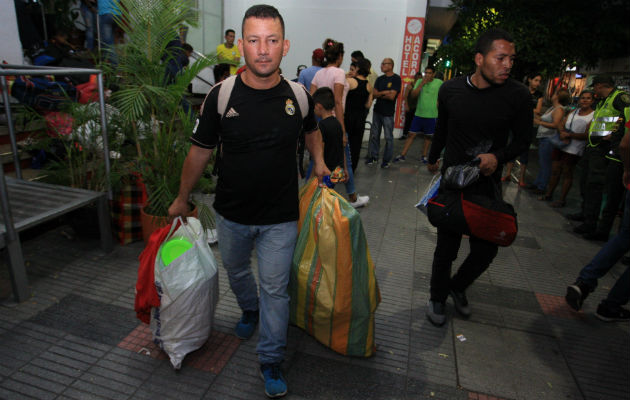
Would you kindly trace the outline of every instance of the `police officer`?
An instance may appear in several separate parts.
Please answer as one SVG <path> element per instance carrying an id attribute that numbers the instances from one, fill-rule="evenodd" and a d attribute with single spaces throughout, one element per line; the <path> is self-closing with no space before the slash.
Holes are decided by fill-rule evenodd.
<path id="1" fill-rule="evenodd" d="M 581 187 L 583 202 L 583 224 L 574 228 L 574 232 L 584 234 L 585 239 L 607 241 L 609 233 L 623 196 L 623 187 L 620 182 L 623 174 L 623 166 L 618 151 L 618 146 L 624 131 L 624 109 L 630 105 L 630 96 L 626 92 L 616 89 L 612 77 L 605 75 L 599 75 L 594 78 L 593 83 L 594 92 L 599 98 L 592 121 L 588 130 L 587 146 L 584 153 L 582 164 Z M 598 225 L 603 192 L 608 197 Z M 580 215 L 571 215 L 572 219 L 579 219 Z"/>

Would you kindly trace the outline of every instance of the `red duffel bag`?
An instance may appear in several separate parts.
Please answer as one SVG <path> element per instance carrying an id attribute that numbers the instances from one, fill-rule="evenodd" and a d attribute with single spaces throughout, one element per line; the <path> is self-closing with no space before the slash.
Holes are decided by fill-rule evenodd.
<path id="1" fill-rule="evenodd" d="M 512 205 L 500 199 L 495 199 L 479 194 L 470 194 L 455 190 L 442 190 L 427 203 L 427 214 L 430 222 L 433 226 L 455 232 L 474 236 L 501 246 L 508 246 L 512 244 L 516 237 L 518 231 L 517 222 L 517 216 Z"/>

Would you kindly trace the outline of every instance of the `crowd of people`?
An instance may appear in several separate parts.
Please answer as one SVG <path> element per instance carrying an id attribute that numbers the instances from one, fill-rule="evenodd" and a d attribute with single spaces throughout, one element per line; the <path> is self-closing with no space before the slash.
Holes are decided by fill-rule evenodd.
<path id="1" fill-rule="evenodd" d="M 509 32 L 492 28 L 479 37 L 474 53 L 475 73 L 443 82 L 435 76 L 435 68 L 427 66 L 406 89 L 395 72 L 393 58 L 383 58 L 378 78 L 361 51 L 352 52 L 349 72 L 341 69 L 345 53 L 343 43 L 328 37 L 312 52 L 311 66 L 298 68 L 297 83 L 283 78 L 278 67 L 291 46 L 285 38 L 284 19 L 273 6 L 260 5 L 249 8 L 243 18 L 242 37 L 235 45 L 234 31 L 228 29 L 220 56 L 231 65 L 223 70 L 207 96 L 191 139 L 192 145 L 183 167 L 179 195 L 168 211 L 172 217 L 186 214 L 189 195 L 217 147 L 219 158 L 215 207 L 221 259 L 243 315 L 234 327 L 236 336 L 249 340 L 260 324 L 257 351 L 267 397 L 283 397 L 288 391 L 281 367 L 287 343 L 289 270 L 297 237 L 299 179 L 315 176 L 323 186 L 324 177 L 340 169 L 350 204 L 357 208 L 368 204 L 370 197 L 357 194 L 355 182 L 367 114 L 374 106 L 365 165 L 389 168 L 392 162 L 405 162 L 414 138 L 422 133 L 424 141 L 420 160 L 432 174 L 477 159 L 480 178 L 461 192 L 501 200 L 501 183 L 512 181 L 511 162 L 520 156 L 520 187 L 531 189 L 543 201 L 551 201 L 556 187 L 563 177 L 561 197 L 550 205 L 563 208 L 572 182 L 573 171 L 582 154 L 581 191 L 584 197 L 583 214 L 571 217 L 585 221 L 576 232 L 601 234 L 601 239 L 607 239 L 626 187 L 630 187 L 630 157 L 627 132 L 621 123 L 628 120 L 628 95 L 615 89 L 609 77 L 596 77 L 593 90 L 581 92 L 576 110 L 566 110 L 572 98 L 564 88 L 553 91 L 549 108 L 543 112 L 542 75 L 531 74 L 524 85 L 509 77 L 517 51 Z M 464 235 L 445 227 L 438 227 L 426 316 L 436 327 L 446 324 L 446 301 L 450 295 L 459 314 L 468 318 L 472 313 L 465 291 L 489 267 L 498 252 L 498 245 L 469 234 L 470 251 L 454 275 L 450 273 Z M 626 196 L 625 211 L 619 232 L 581 272 L 575 282 L 567 287 L 566 302 L 578 311 L 601 277 L 630 249 L 630 196 Z M 630 312 L 623 307 L 630 295 L 630 277 L 628 269 L 599 306 L 596 315 L 604 321 L 630 320 Z M 396 101 L 402 90 L 407 102 L 407 138 L 401 154 L 393 156 L 393 135 Z M 540 167 L 535 181 L 527 186 L 525 168 L 534 130 L 536 134 Z M 296 149 L 301 139 L 311 158 L 304 174 L 296 168 Z M 257 253 L 259 284 L 254 279 L 250 258 L 253 249 Z M 607 193 L 606 205 L 600 219 L 601 193 Z M 242 56 L 246 64 L 234 71 Z M 380 152 L 381 131 L 386 145 Z M 273 175 L 273 180 L 259 178 Z"/>

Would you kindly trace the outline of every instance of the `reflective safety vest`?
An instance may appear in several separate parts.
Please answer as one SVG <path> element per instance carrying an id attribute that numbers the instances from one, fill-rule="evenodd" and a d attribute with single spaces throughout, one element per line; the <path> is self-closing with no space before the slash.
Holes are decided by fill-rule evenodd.
<path id="1" fill-rule="evenodd" d="M 615 90 L 607 97 L 603 103 L 598 104 L 594 113 L 594 116 L 588 132 L 588 145 L 591 147 L 596 147 L 601 142 L 601 138 L 611 135 L 614 131 L 616 124 L 622 117 L 622 113 L 613 107 L 613 104 L 615 97 L 623 92 L 619 90 Z"/>

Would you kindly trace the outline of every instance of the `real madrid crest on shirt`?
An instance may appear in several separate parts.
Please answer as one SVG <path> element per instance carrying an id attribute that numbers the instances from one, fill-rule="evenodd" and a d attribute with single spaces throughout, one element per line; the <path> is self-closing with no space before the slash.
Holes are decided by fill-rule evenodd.
<path id="1" fill-rule="evenodd" d="M 285 108 L 285 112 L 289 115 L 293 116 L 295 113 L 295 107 L 292 100 L 287 98 Z"/>

